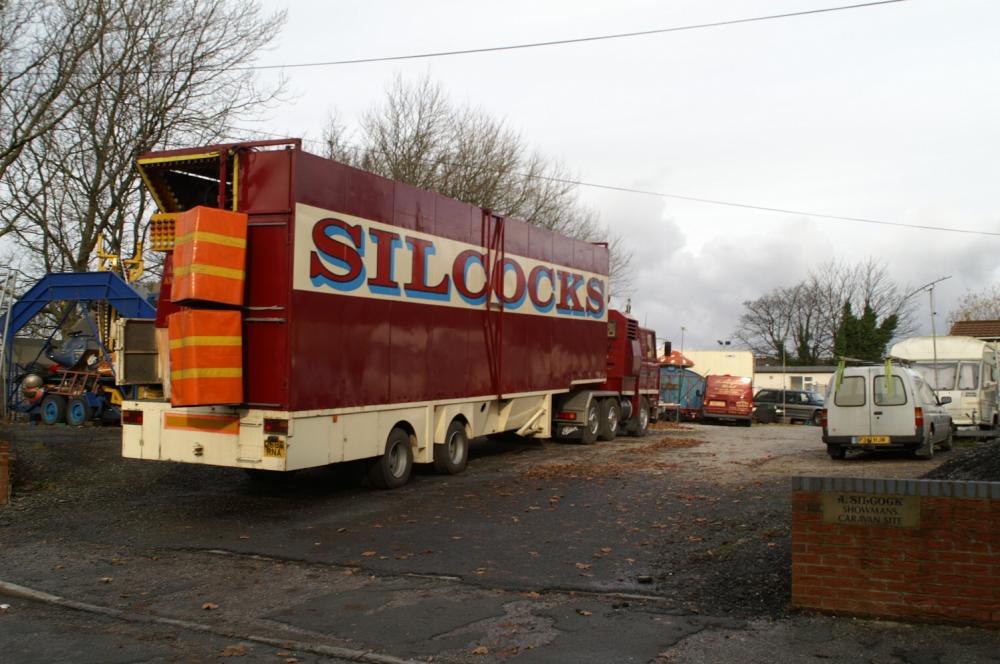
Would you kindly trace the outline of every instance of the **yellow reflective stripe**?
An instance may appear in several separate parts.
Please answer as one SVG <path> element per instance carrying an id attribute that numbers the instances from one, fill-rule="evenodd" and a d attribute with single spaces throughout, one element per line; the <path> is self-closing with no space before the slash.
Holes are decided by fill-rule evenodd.
<path id="1" fill-rule="evenodd" d="M 174 349 L 192 346 L 238 346 L 242 345 L 242 336 L 188 336 L 170 340 L 170 348 Z"/>
<path id="2" fill-rule="evenodd" d="M 204 415 L 185 415 L 166 413 L 164 417 L 164 427 L 170 429 L 179 429 L 221 433 L 238 434 L 240 421 L 238 417 Z"/>
<path id="3" fill-rule="evenodd" d="M 242 378 L 242 368 L 193 368 L 191 369 L 172 370 L 170 374 L 171 380 L 180 380 L 196 378 Z"/>
<path id="4" fill-rule="evenodd" d="M 239 280 L 244 280 L 244 271 L 242 270 L 209 265 L 195 264 L 176 268 L 174 274 L 175 278 L 183 277 L 189 274 L 199 274 Z"/>
<path id="5" fill-rule="evenodd" d="M 246 247 L 246 242 L 245 238 L 235 237 L 222 234 L 205 231 L 192 231 L 175 237 L 175 246 L 189 242 L 194 241 L 204 242 L 242 249 Z"/>

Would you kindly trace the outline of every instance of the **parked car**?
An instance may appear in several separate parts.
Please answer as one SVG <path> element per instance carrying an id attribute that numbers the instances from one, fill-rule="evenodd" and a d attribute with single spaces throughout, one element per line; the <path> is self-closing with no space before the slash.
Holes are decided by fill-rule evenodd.
<path id="1" fill-rule="evenodd" d="M 843 459 L 848 449 L 887 450 L 909 450 L 918 458 L 932 459 L 936 446 L 946 451 L 952 447 L 952 419 L 943 405 L 951 402 L 950 397 L 938 397 L 917 372 L 905 367 L 892 365 L 888 370 L 886 366 L 852 367 L 844 369 L 842 376 L 831 381 L 826 397 L 826 408 L 823 412 L 823 441 L 831 458 Z"/>
<path id="2" fill-rule="evenodd" d="M 819 426 L 821 422 L 821 411 L 825 404 L 823 396 L 816 392 L 800 390 L 788 390 L 774 389 L 761 389 L 754 396 L 755 411 L 754 416 L 757 421 L 763 423 L 770 423 L 785 420 L 790 422 L 799 421 Z"/>

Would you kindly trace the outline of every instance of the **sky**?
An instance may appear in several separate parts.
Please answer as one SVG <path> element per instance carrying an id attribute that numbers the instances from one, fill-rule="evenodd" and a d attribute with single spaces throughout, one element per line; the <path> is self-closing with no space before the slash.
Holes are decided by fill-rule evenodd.
<path id="1" fill-rule="evenodd" d="M 313 152 L 331 111 L 350 127 L 366 109 L 380 102 L 395 74 L 412 81 L 426 75 L 441 85 L 455 103 L 481 108 L 520 132 L 525 143 L 566 168 L 583 182 L 810 213 L 781 213 L 581 187 L 580 202 L 596 210 L 611 233 L 623 236 L 633 255 L 632 313 L 662 337 L 690 349 L 717 347 L 717 340 L 733 339 L 745 301 L 796 283 L 832 259 L 852 264 L 872 257 L 884 262 L 891 277 L 908 290 L 947 276 L 934 290 L 937 334 L 947 329 L 947 316 L 963 294 L 1000 282 L 1000 208 L 994 199 L 1000 186 L 1000 4 L 994 0 L 910 0 L 880 6 L 687 31 L 526 49 L 390 62 L 283 69 L 290 97 L 261 120 L 243 125 L 256 131 L 304 139 Z M 659 29 L 855 4 L 849 0 L 507 0 L 503 1 L 261 0 L 266 10 L 288 9 L 287 25 L 257 65 L 284 65 L 479 48 Z M 962 233 L 827 219 L 814 215 L 834 215 L 973 231 Z M 918 333 L 931 333 L 929 297 L 919 292 Z M 264 81 L 278 74 L 264 69 Z"/>

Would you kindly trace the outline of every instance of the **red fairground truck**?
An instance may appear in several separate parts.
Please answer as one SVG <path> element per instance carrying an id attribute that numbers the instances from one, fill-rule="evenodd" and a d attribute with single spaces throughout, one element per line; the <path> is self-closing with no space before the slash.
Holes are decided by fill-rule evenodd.
<path id="1" fill-rule="evenodd" d="M 654 333 L 624 314 L 608 310 L 608 250 L 304 152 L 298 139 L 220 145 L 145 154 L 137 165 L 160 211 L 150 222 L 154 248 L 167 252 L 156 325 L 121 331 L 124 384 L 162 382 L 163 398 L 123 404 L 123 453 L 126 457 L 241 467 L 262 475 L 370 458 L 369 478 L 376 487 L 391 488 L 407 483 L 413 463 L 433 464 L 442 473 L 458 473 L 466 467 L 469 438 L 509 431 L 525 436 L 610 439 L 621 431 L 642 435 L 656 414 L 658 386 Z"/>

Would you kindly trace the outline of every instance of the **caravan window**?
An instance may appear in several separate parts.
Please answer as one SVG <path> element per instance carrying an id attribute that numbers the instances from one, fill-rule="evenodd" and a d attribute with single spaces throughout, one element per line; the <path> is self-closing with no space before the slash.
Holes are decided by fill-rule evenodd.
<path id="1" fill-rule="evenodd" d="M 936 366 L 932 363 L 917 363 L 913 367 L 925 382 L 935 390 L 954 390 L 956 382 L 956 375 L 958 368 L 958 364 L 954 362 L 939 362 Z"/>
<path id="2" fill-rule="evenodd" d="M 861 376 L 849 376 L 843 378 L 839 388 L 834 387 L 834 403 L 838 406 L 863 406 L 865 403 L 865 379 Z M 830 385 L 835 385 L 835 380 Z"/>
<path id="3" fill-rule="evenodd" d="M 958 385 L 957 389 L 962 390 L 976 390 L 979 386 L 979 363 L 963 362 L 959 364 Z"/>

